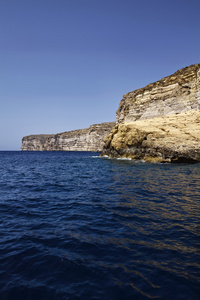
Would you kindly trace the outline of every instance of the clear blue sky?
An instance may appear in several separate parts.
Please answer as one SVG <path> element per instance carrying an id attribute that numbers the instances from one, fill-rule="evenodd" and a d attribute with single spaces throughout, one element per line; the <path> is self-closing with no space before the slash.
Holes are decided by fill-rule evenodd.
<path id="1" fill-rule="evenodd" d="M 194 0 L 28 0 L 0 0 L 0 150 L 20 150 L 22 137 L 30 134 L 55 133 L 87 127 L 92 124 L 115 120 L 115 113 L 123 94 L 146 85 L 173 73 L 177 70 L 186 66 L 200 62 L 200 0 Z"/>

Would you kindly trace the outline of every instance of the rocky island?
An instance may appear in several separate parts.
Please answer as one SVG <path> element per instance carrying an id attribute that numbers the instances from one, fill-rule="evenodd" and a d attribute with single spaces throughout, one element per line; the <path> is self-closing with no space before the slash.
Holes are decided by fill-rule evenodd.
<path id="1" fill-rule="evenodd" d="M 105 139 L 105 145 L 101 155 L 113 157 L 123 157 L 154 162 L 195 162 L 200 161 L 200 64 L 196 64 L 185 68 L 178 71 L 172 75 L 150 84 L 145 87 L 126 94 L 121 101 L 117 113 L 117 124 L 111 132 Z"/>

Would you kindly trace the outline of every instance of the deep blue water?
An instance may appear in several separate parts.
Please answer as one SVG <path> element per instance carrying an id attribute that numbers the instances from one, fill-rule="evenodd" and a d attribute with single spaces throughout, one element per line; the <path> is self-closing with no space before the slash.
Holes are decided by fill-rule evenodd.
<path id="1" fill-rule="evenodd" d="M 76 152 L 0 152 L 0 300 L 23 299 L 33 300 L 46 299 L 150 299 L 200 299 L 200 164 L 192 165 L 149 164 L 138 162 L 100 158 L 98 153 Z"/>

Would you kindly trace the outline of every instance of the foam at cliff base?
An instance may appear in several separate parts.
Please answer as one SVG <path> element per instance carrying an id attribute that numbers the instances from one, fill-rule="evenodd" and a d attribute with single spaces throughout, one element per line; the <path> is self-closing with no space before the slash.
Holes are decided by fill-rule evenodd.
<path id="1" fill-rule="evenodd" d="M 116 160 L 127 161 L 131 161 L 135 163 L 145 163 L 145 160 L 141 159 L 142 160 L 135 160 L 131 158 L 121 157 L 123 158 L 118 157 L 118 158 L 111 157 L 107 155 L 102 155 L 104 156 L 99 156 L 99 158 L 102 158 Z"/>

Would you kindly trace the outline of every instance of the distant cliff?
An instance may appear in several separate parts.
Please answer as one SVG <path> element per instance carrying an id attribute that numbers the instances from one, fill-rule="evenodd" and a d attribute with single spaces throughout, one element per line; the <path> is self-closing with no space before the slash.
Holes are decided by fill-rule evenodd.
<path id="1" fill-rule="evenodd" d="M 98 152 L 102 151 L 104 144 L 104 137 L 107 136 L 115 125 L 115 122 L 107 122 L 109 123 L 104 123 L 92 125 L 89 128 L 71 131 L 61 133 L 57 134 L 51 134 L 47 135 L 43 134 L 39 135 L 31 135 L 23 137 L 21 150 L 24 151 L 91 151 Z"/>
<path id="2" fill-rule="evenodd" d="M 105 145 L 101 155 L 106 155 L 112 157 L 125 157 L 135 159 L 142 159 L 146 161 L 157 162 L 195 162 L 200 161 L 200 64 L 196 64 L 185 68 L 178 71 L 172 75 L 150 84 L 145 87 L 126 94 L 121 101 L 117 113 L 117 124 L 105 139 Z"/>

